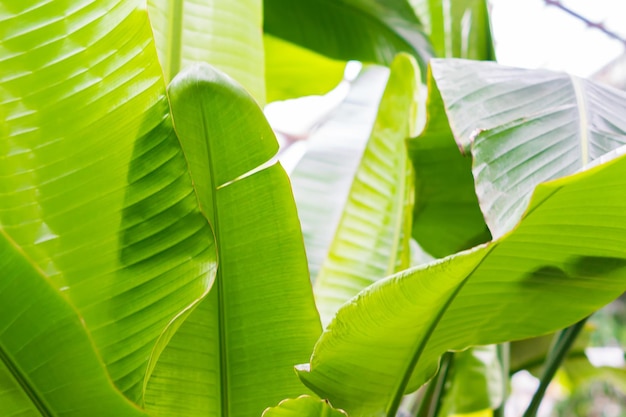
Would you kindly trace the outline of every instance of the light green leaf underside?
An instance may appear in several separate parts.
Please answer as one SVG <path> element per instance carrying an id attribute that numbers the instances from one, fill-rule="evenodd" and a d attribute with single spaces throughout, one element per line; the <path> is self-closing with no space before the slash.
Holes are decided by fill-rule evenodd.
<path id="1" fill-rule="evenodd" d="M 264 28 L 267 33 L 302 46 L 332 58 L 345 61 L 352 60 L 389 65 L 397 53 L 404 52 L 412 54 L 417 60 L 424 75 L 428 61 L 432 54 L 430 44 L 419 21 L 407 0 L 315 0 L 294 2 L 290 0 L 264 0 Z"/>
<path id="2" fill-rule="evenodd" d="M 472 161 L 471 157 L 462 155 L 454 139 L 437 85 L 429 73 L 428 80 L 427 121 L 424 129 L 418 137 L 408 140 L 409 153 L 415 173 L 415 199 L 413 223 L 413 237 L 425 251 L 436 257 L 441 258 L 490 240 L 491 237 L 479 206 L 474 187 L 474 181 L 471 173 Z"/>
<path id="3" fill-rule="evenodd" d="M 468 346 L 490 344 L 545 334 L 578 321 L 619 295 L 626 289 L 624 278 L 626 271 L 626 203 L 622 191 L 626 185 L 626 158 L 623 157 L 588 171 L 538 186 L 528 210 L 517 228 L 497 241 L 391 277 L 368 288 L 343 307 L 317 343 L 310 364 L 310 371 L 300 370 L 300 378 L 321 396 L 354 416 L 375 415 L 389 406 L 390 402 L 405 391 L 415 390 L 434 373 L 439 356 L 446 351 L 462 349 Z"/>
<path id="4" fill-rule="evenodd" d="M 404 54 L 398 56 L 392 64 L 388 83 L 383 95 L 372 131 L 352 183 L 343 212 L 327 255 L 314 284 L 316 303 L 324 326 L 328 324 L 340 306 L 364 288 L 382 278 L 396 272 L 397 261 L 404 256 L 407 260 L 404 268 L 408 267 L 409 250 L 408 243 L 410 224 L 406 225 L 405 208 L 410 213 L 412 208 L 406 204 L 411 186 L 411 174 L 404 140 L 409 136 L 411 121 L 414 115 L 418 69 L 412 57 Z"/>
<path id="5" fill-rule="evenodd" d="M 121 416 L 145 416 L 142 412 L 132 406 L 114 386 L 108 376 L 103 363 L 97 355 L 78 314 L 50 284 L 43 272 L 33 265 L 6 235 L 0 229 L 0 268 L 2 275 L 0 282 L 0 413 L 3 417 L 36 416 L 82 417 L 87 415 L 96 417 Z"/>
<path id="6" fill-rule="evenodd" d="M 307 150 L 292 172 L 290 177 L 303 233 L 311 279 L 315 280 L 326 257 L 344 208 L 350 188 L 374 123 L 379 104 L 389 72 L 385 67 L 369 67 L 364 70 L 351 86 L 348 94 L 343 101 L 316 130 L 306 142 Z"/>
<path id="7" fill-rule="evenodd" d="M 345 61 L 331 59 L 307 49 L 267 34 L 263 38 L 265 53 L 265 77 L 267 89 L 267 102 L 270 102 L 311 95 L 321 95 L 325 94 L 334 88 L 342 81 L 346 64 Z"/>
<path id="8" fill-rule="evenodd" d="M 470 149 L 474 157 L 473 171 L 478 199 L 493 236 L 501 236 L 515 226 L 526 207 L 536 184 L 576 172 L 595 159 L 626 143 L 626 93 L 566 74 L 542 70 L 528 70 L 499 66 L 495 64 L 455 60 L 435 60 L 432 64 L 432 73 L 442 97 L 456 140 L 463 148 Z"/>
<path id="9" fill-rule="evenodd" d="M 154 416 L 179 416 L 182 403 L 190 415 L 233 416 L 260 415 L 265 408 L 285 398 L 301 394 L 304 390 L 293 371 L 293 365 L 307 358 L 320 332 L 319 318 L 314 305 L 300 229 L 289 181 L 282 167 L 277 164 L 257 170 L 276 153 L 278 145 L 271 129 L 253 98 L 231 79 L 213 68 L 203 65 L 184 70 L 171 84 L 169 94 L 176 128 L 188 159 L 201 204 L 214 227 L 218 243 L 219 263 L 218 275 L 212 292 L 188 317 L 161 356 L 146 391 L 146 407 Z"/>
<path id="10" fill-rule="evenodd" d="M 308 396 L 302 396 L 295 399 L 289 399 L 282 401 L 277 406 L 266 409 L 262 415 L 262 417 L 346 417 L 347 415 L 341 410 L 334 409 L 327 401 Z"/>
<path id="11" fill-rule="evenodd" d="M 173 317 L 207 293 L 215 274 L 215 247 L 209 223 L 201 213 L 183 153 L 172 126 L 166 94 L 146 13 L 141 1 L 84 1 L 64 2 L 4 0 L 0 13 L 0 113 L 5 117 L 0 139 L 0 226 L 57 290 L 62 291 L 80 313 L 116 385 L 131 399 L 138 402 L 149 356 L 160 349 L 155 341 Z"/>
<path id="12" fill-rule="evenodd" d="M 265 102 L 264 58 L 262 32 L 263 4 L 261 0 L 148 0 L 148 8 L 161 64 L 167 81 L 171 81 L 178 72 L 196 62 L 203 62 L 211 64 L 231 76 L 245 87 L 262 106 Z"/>

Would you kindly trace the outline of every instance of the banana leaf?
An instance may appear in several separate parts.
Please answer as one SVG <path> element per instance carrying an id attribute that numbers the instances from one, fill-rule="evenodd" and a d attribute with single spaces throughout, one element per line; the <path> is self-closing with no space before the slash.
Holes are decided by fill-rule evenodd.
<path id="1" fill-rule="evenodd" d="M 182 404 L 187 416 L 221 415 L 236 416 L 260 415 L 264 409 L 284 399 L 301 394 L 304 390 L 293 371 L 293 365 L 306 359 L 320 331 L 319 317 L 315 308 L 297 214 L 287 175 L 279 164 L 271 162 L 278 148 L 277 141 L 259 106 L 249 94 L 231 78 L 207 65 L 197 65 L 183 71 L 173 80 L 168 91 L 175 125 L 189 164 L 191 175 L 197 188 L 199 202 L 214 228 L 218 247 L 219 268 L 213 290 L 187 318 L 153 367 L 152 377 L 144 388 L 146 409 L 154 416 L 180 416 Z"/>
<path id="2" fill-rule="evenodd" d="M 215 276 L 216 252 L 212 230 L 200 207 L 187 163 L 173 127 L 165 89 L 144 4 L 140 0 L 117 1 L 113 0 L 60 2 L 7 0 L 0 3 L 0 119 L 0 228 L 26 263 L 30 264 L 77 312 L 114 383 L 131 401 L 139 403 L 148 368 L 148 359 L 162 351 L 161 333 L 175 330 L 180 314 L 194 305 L 209 291 Z M 0 292 L 0 305 L 15 306 L 9 292 Z M 11 316 L 0 316 L 0 328 L 9 325 Z M 43 303 L 38 314 L 65 314 L 46 310 Z M 20 330 L 26 335 L 37 330 L 25 327 Z M 75 383 L 59 379 L 59 385 Z"/>

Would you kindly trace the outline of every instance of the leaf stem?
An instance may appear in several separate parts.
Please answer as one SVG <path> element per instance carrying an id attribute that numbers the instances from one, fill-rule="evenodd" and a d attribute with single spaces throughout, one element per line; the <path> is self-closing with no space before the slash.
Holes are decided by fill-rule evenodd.
<path id="1" fill-rule="evenodd" d="M 501 368 L 502 388 L 502 401 L 499 407 L 495 409 L 493 413 L 493 417 L 505 417 L 505 406 L 508 395 L 508 385 L 510 370 L 510 342 L 506 342 L 497 345 L 497 354 L 500 364 Z"/>
<path id="2" fill-rule="evenodd" d="M 568 352 L 584 325 L 588 317 L 561 331 L 555 336 L 552 347 L 547 356 L 543 373 L 540 382 L 540 384 L 523 416 L 524 417 L 536 417 L 537 412 L 549 385 L 561 364 L 566 357 Z"/>
<path id="3" fill-rule="evenodd" d="M 445 390 L 445 385 L 454 360 L 454 353 L 450 352 L 446 352 L 442 357 L 439 371 L 436 376 L 429 384 L 421 403 L 416 417 L 436 417 L 440 410 Z"/>

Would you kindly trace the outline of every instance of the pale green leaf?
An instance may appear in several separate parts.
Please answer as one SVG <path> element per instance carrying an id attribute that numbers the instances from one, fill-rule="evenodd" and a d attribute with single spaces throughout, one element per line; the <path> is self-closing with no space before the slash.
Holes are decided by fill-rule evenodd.
<path id="1" fill-rule="evenodd" d="M 373 129 L 356 172 L 337 228 L 326 258 L 315 281 L 314 288 L 317 306 L 324 325 L 328 324 L 339 307 L 346 301 L 368 285 L 396 271 L 398 259 L 407 258 L 404 267 L 408 267 L 410 227 L 411 218 L 404 213 L 411 213 L 410 194 L 412 176 L 404 142 L 410 133 L 410 122 L 413 118 L 418 72 L 415 62 L 409 55 L 399 55 L 392 64 L 389 80 L 381 101 Z"/>
<path id="2" fill-rule="evenodd" d="M 474 158 L 473 170 L 478 198 L 487 223 L 494 237 L 502 236 L 515 225 L 526 208 L 532 191 L 537 184 L 576 172 L 592 161 L 626 143 L 626 93 L 567 74 L 543 70 L 529 70 L 500 66 L 492 63 L 457 60 L 433 60 L 432 73 L 442 97 L 458 145 L 471 152 Z"/>

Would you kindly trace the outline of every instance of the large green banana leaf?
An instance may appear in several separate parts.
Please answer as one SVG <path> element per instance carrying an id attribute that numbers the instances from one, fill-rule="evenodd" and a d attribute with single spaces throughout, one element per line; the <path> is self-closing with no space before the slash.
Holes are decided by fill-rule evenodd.
<path id="1" fill-rule="evenodd" d="M 435 82 L 429 72 L 428 80 L 427 121 L 424 130 L 418 137 L 408 140 L 408 147 L 415 174 L 415 199 L 412 235 L 425 251 L 436 257 L 441 258 L 490 240 L 491 236 L 485 222 L 475 193 L 473 177 L 471 173 L 472 159 L 467 155 L 462 155 L 454 139 L 442 99 Z"/>
<path id="2" fill-rule="evenodd" d="M 148 0 L 148 8 L 159 55 L 166 81 L 170 82 L 179 71 L 195 62 L 207 62 L 228 74 L 244 86 L 257 100 L 262 106 L 265 102 L 264 56 L 262 27 L 263 9 L 263 0 Z"/>
<path id="3" fill-rule="evenodd" d="M 326 401 L 309 396 L 301 396 L 295 399 L 289 399 L 282 401 L 277 406 L 266 409 L 262 415 L 262 417 L 346 417 L 347 415 L 341 410 L 335 409 Z"/>
<path id="4" fill-rule="evenodd" d="M 316 130 L 306 142 L 306 151 L 291 172 L 290 177 L 303 233 L 311 279 L 314 282 L 326 257 L 345 206 L 352 182 L 371 132 L 388 75 L 387 68 L 372 66 L 364 70 L 350 87 L 350 91 L 342 102 Z"/>
<path id="5" fill-rule="evenodd" d="M 321 95 L 327 93 L 338 85 L 343 79 L 346 65 L 345 61 L 335 60 L 316 53 L 310 50 L 267 34 L 263 37 L 265 53 L 265 76 L 267 91 L 267 101 L 270 102 L 310 95 Z"/>
<path id="6" fill-rule="evenodd" d="M 400 265 L 401 269 L 408 267 L 410 255 L 409 243 L 412 206 L 412 176 L 404 140 L 410 135 L 411 123 L 414 118 L 418 70 L 411 55 L 401 54 L 391 63 L 391 71 L 371 134 L 354 177 L 343 212 L 324 262 L 315 281 L 314 288 L 316 303 L 324 326 L 328 324 L 340 306 L 364 288 L 382 278 L 396 272 L 399 258 L 406 261 Z"/>
<path id="7" fill-rule="evenodd" d="M 351 60 L 389 65 L 397 53 L 406 52 L 413 55 L 418 61 L 423 74 L 425 74 L 427 63 L 432 54 L 430 43 L 424 32 L 421 24 L 407 0 L 304 0 L 295 2 L 290 0 L 264 0 L 264 28 L 267 33 L 302 46 L 332 58 L 346 61 Z"/>
<path id="8" fill-rule="evenodd" d="M 0 413 L 3 417 L 36 416 L 82 417 L 87 416 L 145 416 L 114 387 L 107 374 L 103 363 L 94 351 L 94 347 L 78 314 L 49 282 L 47 274 L 26 257 L 19 246 L 0 228 L 0 268 L 2 275 L 0 282 L 1 301 L 0 306 Z"/>
<path id="9" fill-rule="evenodd" d="M 145 8 L 140 0 L 66 1 L 27 0 L 23 1 L 4 0 L 0 4 L 0 192 L 0 227 L 17 249 L 20 255 L 77 309 L 115 384 L 133 401 L 139 401 L 150 356 L 157 355 L 164 345 L 156 342 L 168 325 L 172 331 L 177 323 L 173 319 L 207 293 L 213 281 L 216 265 L 214 238 L 208 222 L 201 211 L 187 165 L 169 115 L 169 106 Z M 8 292 L 0 292 L 0 305 L 14 305 Z M 37 311 L 41 316 L 55 313 L 42 306 Z M 0 327 L 6 327 L 11 318 L 0 316 Z M 28 335 L 35 330 L 24 327 L 20 330 Z M 59 385 L 74 383 L 59 380 Z"/>
<path id="10" fill-rule="evenodd" d="M 355 297 L 340 310 L 317 343 L 309 365 L 301 367 L 299 374 L 305 384 L 353 416 L 375 415 L 384 410 L 393 413 L 402 395 L 417 388 L 435 372 L 438 359 L 445 351 L 462 349 L 468 346 L 497 343 L 544 334 L 569 325 L 583 318 L 621 294 L 626 288 L 626 201 L 622 196 L 626 182 L 626 158 L 622 156 L 572 176 L 539 185 L 533 195 L 529 207 L 518 226 L 500 239 L 422 267 L 411 269 L 378 282 Z"/>
<path id="11" fill-rule="evenodd" d="M 626 93 L 621 91 L 567 74 L 543 70 L 528 70 L 499 66 L 492 63 L 457 60 L 435 60 L 432 64 L 432 74 L 442 97 L 456 140 L 462 148 L 472 152 L 476 192 L 487 223 L 494 237 L 500 237 L 514 226 L 525 209 L 533 189 L 538 183 L 574 173 L 595 159 L 626 143 Z"/>
<path id="12" fill-rule="evenodd" d="M 303 243 L 295 206 L 287 175 L 278 163 L 263 168 L 277 152 L 278 144 L 270 127 L 254 99 L 229 77 L 205 64 L 187 69 L 172 81 L 169 91 L 174 122 L 188 161 L 200 203 L 214 228 L 218 247 L 219 265 L 216 283 L 208 297 L 188 317 L 157 362 L 146 390 L 146 408 L 156 416 L 259 416 L 266 407 L 302 393 L 302 387 L 293 371 L 293 365 L 306 359 L 320 332 L 319 318 L 313 300 Z"/>

